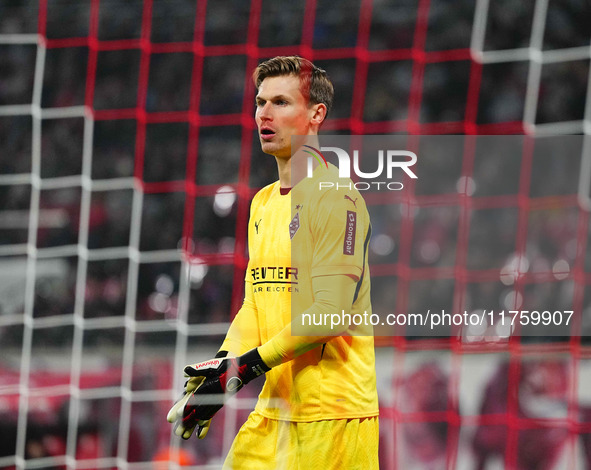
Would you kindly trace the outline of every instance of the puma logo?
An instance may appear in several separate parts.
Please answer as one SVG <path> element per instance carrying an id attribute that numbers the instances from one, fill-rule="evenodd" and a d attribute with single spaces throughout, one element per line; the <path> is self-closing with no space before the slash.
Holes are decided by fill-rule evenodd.
<path id="1" fill-rule="evenodd" d="M 260 219 L 259 220 L 254 222 L 255 228 L 257 235 L 259 232 L 259 226 L 262 220 L 262 218 Z"/>
<path id="2" fill-rule="evenodd" d="M 354 205 L 356 209 L 356 202 L 358 198 L 354 198 L 356 199 L 354 201 L 350 196 L 346 195 L 344 195 L 344 199 L 346 199 L 350 200 Z"/>

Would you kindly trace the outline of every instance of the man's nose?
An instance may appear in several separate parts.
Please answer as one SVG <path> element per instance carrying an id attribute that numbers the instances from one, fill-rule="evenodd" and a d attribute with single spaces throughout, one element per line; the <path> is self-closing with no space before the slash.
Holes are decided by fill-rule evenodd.
<path id="1" fill-rule="evenodd" d="M 268 120 L 272 119 L 272 115 L 271 110 L 270 103 L 266 103 L 266 104 L 258 109 L 258 117 L 262 120 Z"/>

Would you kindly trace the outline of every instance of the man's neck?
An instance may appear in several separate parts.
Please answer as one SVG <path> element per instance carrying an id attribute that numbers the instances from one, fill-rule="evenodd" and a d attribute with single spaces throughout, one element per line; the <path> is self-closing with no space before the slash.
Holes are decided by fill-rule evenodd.
<path id="1" fill-rule="evenodd" d="M 281 188 L 291 188 L 291 157 L 287 158 L 275 157 L 277 162 L 278 172 L 279 179 Z"/>
<path id="2" fill-rule="evenodd" d="M 275 157 L 277 162 L 279 180 L 281 188 L 290 188 L 294 186 L 303 178 L 306 173 L 308 154 L 303 152 L 300 147 L 292 157 Z M 319 147 L 318 135 L 310 135 L 306 140 L 305 145 L 311 146 L 315 148 Z M 316 160 L 312 159 L 314 169 L 318 164 Z"/>

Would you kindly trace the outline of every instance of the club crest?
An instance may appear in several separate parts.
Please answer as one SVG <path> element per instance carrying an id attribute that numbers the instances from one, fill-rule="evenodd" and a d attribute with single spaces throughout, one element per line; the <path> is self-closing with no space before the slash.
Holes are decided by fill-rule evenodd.
<path id="1" fill-rule="evenodd" d="M 290 239 L 292 239 L 299 228 L 300 227 L 299 212 L 297 212 L 295 216 L 293 218 L 289 225 Z"/>

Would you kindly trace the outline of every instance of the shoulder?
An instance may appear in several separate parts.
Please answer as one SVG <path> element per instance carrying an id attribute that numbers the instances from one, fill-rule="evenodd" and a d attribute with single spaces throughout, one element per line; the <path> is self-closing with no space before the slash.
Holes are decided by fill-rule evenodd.
<path id="1" fill-rule="evenodd" d="M 312 190 L 316 195 L 316 199 L 320 207 L 332 212 L 337 211 L 340 209 L 357 211 L 366 210 L 364 198 L 350 178 L 340 178 L 338 174 L 338 169 L 334 166 L 330 164 L 326 171 L 315 172 Z"/>
<path id="2" fill-rule="evenodd" d="M 276 193 L 278 193 L 279 181 L 270 184 L 260 189 L 255 195 L 252 200 L 252 207 L 255 207 L 259 205 L 264 204 Z"/>

